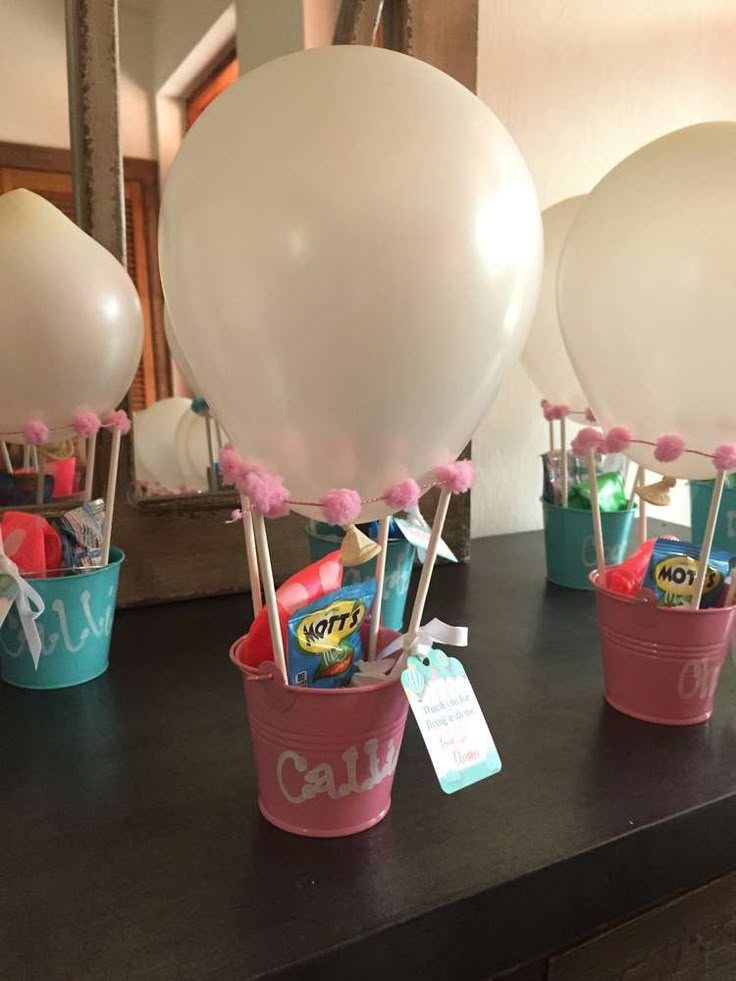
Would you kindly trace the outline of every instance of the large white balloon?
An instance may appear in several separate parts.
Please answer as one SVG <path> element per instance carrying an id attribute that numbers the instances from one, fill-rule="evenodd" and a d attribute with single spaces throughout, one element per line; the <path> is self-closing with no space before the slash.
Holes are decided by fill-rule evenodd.
<path id="1" fill-rule="evenodd" d="M 182 350 L 176 337 L 167 306 L 164 309 L 164 328 L 165 336 L 169 349 L 172 358 L 181 373 L 183 379 L 193 396 L 199 395 L 198 385 L 193 372 Z"/>
<path id="2" fill-rule="evenodd" d="M 0 325 L 4 356 L 0 357 L 0 431 L 4 438 L 20 437 L 25 424 L 32 419 L 42 420 L 58 439 L 70 434 L 74 413 L 83 408 L 101 414 L 115 408 L 127 392 L 140 361 L 143 338 L 142 314 L 136 290 L 126 271 L 115 258 L 43 198 L 27 190 L 15 190 L 0 196 Z"/>
<path id="3" fill-rule="evenodd" d="M 539 301 L 521 359 L 524 367 L 543 397 L 556 404 L 565 404 L 575 411 L 582 411 L 587 408 L 588 402 L 580 387 L 562 338 L 557 310 L 557 273 L 560 256 L 567 234 L 585 198 L 581 195 L 560 201 L 542 212 L 542 219 L 544 242 L 544 267 Z"/>
<path id="4" fill-rule="evenodd" d="M 558 277 L 558 303 L 563 334 L 574 368 L 602 427 L 625 426 L 638 438 L 654 440 L 665 434 L 679 434 L 691 448 L 712 453 L 718 444 L 736 439 L 736 415 L 733 408 L 734 359 L 733 346 L 736 291 L 736 122 L 698 124 L 662 137 L 631 155 L 602 179 L 583 204 L 567 238 L 561 258 Z M 689 453 L 669 464 L 657 462 L 649 448 L 632 445 L 629 452 L 635 461 L 658 472 L 693 479 L 714 476 L 712 461 Z"/>
<path id="5" fill-rule="evenodd" d="M 340 46 L 291 54 L 256 69 L 231 87 L 210 106 L 188 134 L 170 172 L 163 199 L 160 241 L 162 279 L 177 338 L 209 403 L 240 452 L 282 476 L 294 499 L 314 501 L 332 487 L 355 487 L 364 498 L 376 496 L 404 476 L 420 477 L 455 457 L 472 434 L 522 347 L 538 295 L 542 256 L 540 219 L 532 180 L 516 146 L 494 115 L 464 87 L 425 63 L 394 52 L 357 46 Z M 363 520 L 386 513 L 383 504 L 365 507 Z"/>

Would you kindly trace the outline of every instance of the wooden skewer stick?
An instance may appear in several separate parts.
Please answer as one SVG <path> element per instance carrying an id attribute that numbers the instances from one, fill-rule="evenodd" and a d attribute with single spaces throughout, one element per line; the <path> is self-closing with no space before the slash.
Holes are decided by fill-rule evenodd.
<path id="1" fill-rule="evenodd" d="M 388 547 L 390 518 L 387 516 L 380 520 L 378 536 L 378 544 L 381 550 L 376 559 L 376 590 L 369 632 L 369 640 L 367 660 L 371 661 L 376 658 L 378 637 L 381 621 L 381 610 L 383 598 Z"/>
<path id="2" fill-rule="evenodd" d="M 45 455 L 43 450 L 34 448 L 37 468 L 36 499 L 36 505 L 43 504 L 44 500 L 45 478 Z"/>
<path id="3" fill-rule="evenodd" d="M 606 568 L 602 524 L 598 495 L 596 466 L 594 449 L 587 449 L 586 459 L 589 481 L 596 557 L 598 576 L 598 584 L 605 589 L 606 583 Z"/>
<path id="4" fill-rule="evenodd" d="M 714 486 L 701 548 L 698 568 L 691 603 L 691 609 L 698 609 L 703 595 L 706 575 L 714 538 L 716 522 L 727 475 L 725 471 L 718 471 Z"/>
<path id="5" fill-rule="evenodd" d="M 212 432 L 212 421 L 208 412 L 204 415 L 206 438 L 207 442 L 209 466 L 208 485 L 210 491 L 217 491 L 217 478 L 213 445 Z"/>
<path id="6" fill-rule="evenodd" d="M 440 494 L 425 557 L 413 606 L 408 631 L 408 638 L 410 643 L 414 642 L 419 631 L 433 571 L 437 556 L 439 543 L 445 523 L 451 495 L 451 491 L 442 487 Z"/>
<path id="7" fill-rule="evenodd" d="M 639 544 L 642 545 L 647 541 L 647 503 L 640 495 L 639 500 L 639 519 L 638 523 L 639 529 Z M 640 467 L 641 485 L 645 484 L 647 477 L 647 472 L 644 467 Z"/>
<path id="8" fill-rule="evenodd" d="M 262 575 L 264 593 L 275 663 L 284 680 L 284 684 L 288 684 L 288 679 L 285 655 L 270 555 L 264 517 L 256 511 L 253 515 L 255 535 L 258 551 L 259 563 Z"/>
<path id="9" fill-rule="evenodd" d="M 97 434 L 87 437 L 87 446 L 84 493 L 84 501 L 90 501 L 92 497 L 96 450 Z"/>
<path id="10" fill-rule="evenodd" d="M 120 450 L 122 432 L 116 428 L 112 432 L 112 442 L 105 502 L 105 515 L 103 527 L 103 535 L 101 559 L 101 563 L 104 567 L 109 563 L 112 529 Z"/>
<path id="11" fill-rule="evenodd" d="M 560 419 L 561 464 L 562 508 L 568 507 L 568 486 L 569 482 L 568 469 L 568 461 L 566 431 L 566 420 L 563 414 Z"/>
<path id="12" fill-rule="evenodd" d="M 7 443 L 3 440 L 0 444 L 2 450 L 2 455 L 5 468 L 8 473 L 12 475 L 14 472 L 14 470 Z"/>
<path id="13" fill-rule="evenodd" d="M 252 513 L 250 509 L 250 502 L 247 496 L 241 494 L 241 509 L 250 587 L 254 618 L 262 608 L 261 586 L 253 519 Z"/>

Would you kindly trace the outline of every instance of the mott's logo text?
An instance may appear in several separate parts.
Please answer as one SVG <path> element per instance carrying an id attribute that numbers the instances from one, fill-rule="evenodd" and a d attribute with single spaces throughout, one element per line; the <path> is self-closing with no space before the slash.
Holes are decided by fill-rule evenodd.
<path id="1" fill-rule="evenodd" d="M 365 605 L 361 601 L 341 600 L 304 618 L 298 627 L 297 636 L 299 647 L 307 653 L 316 653 L 337 648 L 342 640 L 353 633 L 362 623 L 366 615 Z"/>
<path id="2" fill-rule="evenodd" d="M 692 595 L 699 565 L 698 561 L 690 556 L 681 555 L 666 557 L 655 566 L 654 578 L 657 585 L 667 593 L 678 596 L 688 596 Z M 720 586 L 723 580 L 722 574 L 716 569 L 709 566 L 706 573 L 704 587 L 704 593 L 708 593 Z"/>

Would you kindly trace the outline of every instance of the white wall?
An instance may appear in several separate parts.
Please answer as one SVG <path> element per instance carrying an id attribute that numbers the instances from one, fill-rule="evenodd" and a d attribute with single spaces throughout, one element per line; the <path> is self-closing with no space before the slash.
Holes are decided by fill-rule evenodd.
<path id="1" fill-rule="evenodd" d="M 64 4 L 59 0 L 0 0 L 0 140 L 56 147 L 69 147 Z M 120 86 L 122 150 L 125 155 L 148 158 L 155 158 L 151 79 L 151 32 L 149 15 L 142 11 L 124 8 L 120 15 L 121 80 Z"/>
<path id="2" fill-rule="evenodd" d="M 736 117 L 736 2 L 732 0 L 512 0 L 480 0 L 478 93 L 500 118 L 520 147 L 535 180 L 542 209 L 567 196 L 588 192 L 611 167 L 638 147 L 664 133 L 698 121 Z M 480 471 L 479 487 L 473 492 L 473 535 L 481 535 L 538 527 L 542 522 L 538 499 L 541 488 L 539 453 L 545 448 L 546 432 L 538 407 L 540 396 L 521 368 L 517 368 L 474 439 L 474 457 Z M 678 493 L 679 505 L 667 517 L 687 523 L 686 493 Z"/>
<path id="3" fill-rule="evenodd" d="M 280 0 L 276 3 L 271 0 L 237 0 L 237 48 L 241 75 L 279 56 L 304 48 L 304 14 L 302 0 Z"/>
<path id="4" fill-rule="evenodd" d="M 338 13 L 342 0 L 303 0 L 304 40 L 304 48 L 311 48 L 331 45 Z"/>
<path id="5" fill-rule="evenodd" d="M 153 71 L 154 91 L 159 90 L 209 31 L 218 19 L 231 4 L 232 0 L 159 0 L 154 19 L 154 66 Z"/>

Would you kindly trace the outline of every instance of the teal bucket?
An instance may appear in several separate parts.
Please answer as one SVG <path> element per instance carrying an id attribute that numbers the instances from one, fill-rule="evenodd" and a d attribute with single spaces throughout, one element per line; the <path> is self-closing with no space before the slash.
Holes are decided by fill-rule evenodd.
<path id="1" fill-rule="evenodd" d="M 544 527 L 547 579 L 553 583 L 568 588 L 589 590 L 593 588 L 588 578 L 590 573 L 596 566 L 596 559 L 592 515 L 592 511 L 575 508 L 565 508 L 543 501 Z M 637 508 L 631 508 L 623 511 L 601 512 L 605 557 L 608 565 L 619 564 L 625 556 L 632 520 Z"/>
<path id="2" fill-rule="evenodd" d="M 416 550 L 406 539 L 390 539 L 388 544 L 383 597 L 381 608 L 382 623 L 384 627 L 397 631 L 402 631 L 407 596 Z M 340 548 L 342 540 L 338 535 L 323 535 L 315 533 L 307 525 L 310 559 L 313 562 Z M 345 568 L 343 581 L 346 585 L 375 577 L 376 559 L 359 566 Z"/>
<path id="3" fill-rule="evenodd" d="M 715 527 L 714 546 L 732 554 L 736 554 L 736 489 L 724 487 L 720 506 Z M 690 481 L 690 498 L 692 541 L 698 544 L 702 543 L 714 486 L 714 481 Z"/>
<path id="4" fill-rule="evenodd" d="M 113 546 L 108 565 L 98 569 L 50 578 L 32 578 L 32 584 L 44 601 L 45 611 L 36 621 L 42 641 L 42 649 L 37 671 L 34 664 L 14 605 L 0 629 L 0 670 L 4 681 L 17 687 L 29 689 L 57 689 L 83 684 L 103 674 L 107 667 L 120 567 L 125 554 Z"/>

